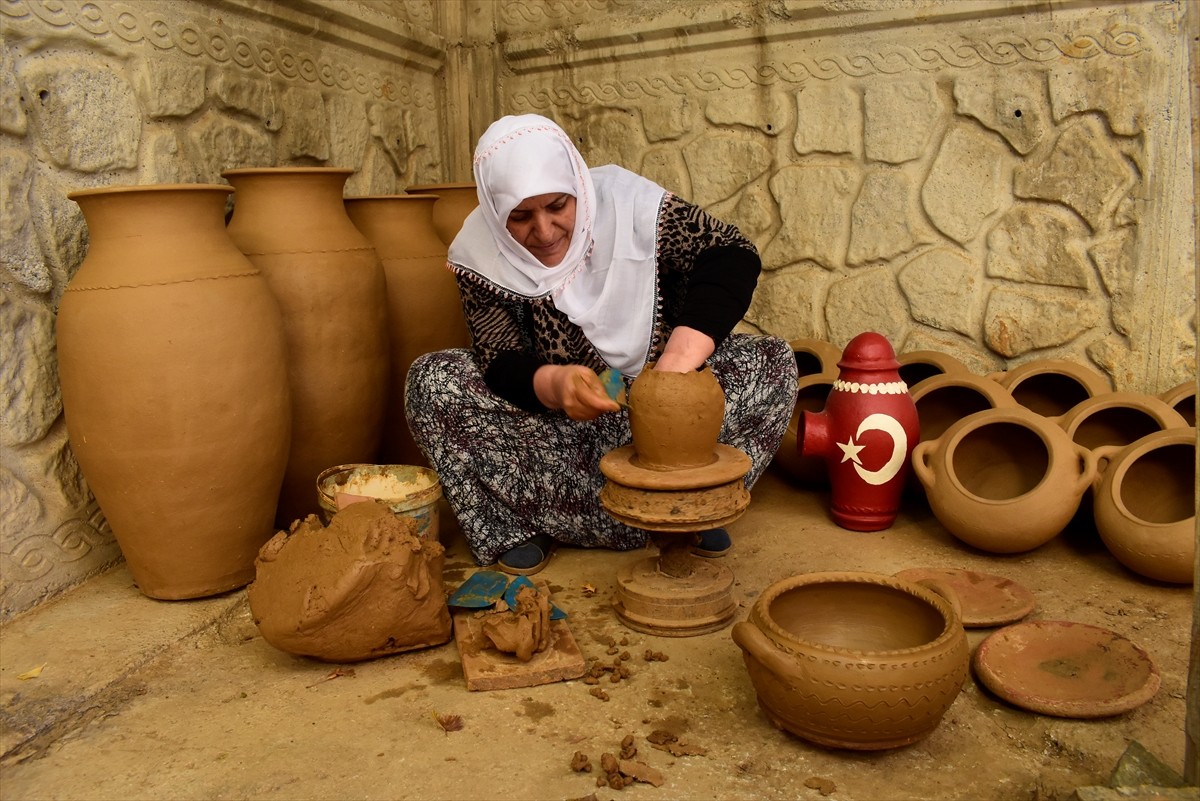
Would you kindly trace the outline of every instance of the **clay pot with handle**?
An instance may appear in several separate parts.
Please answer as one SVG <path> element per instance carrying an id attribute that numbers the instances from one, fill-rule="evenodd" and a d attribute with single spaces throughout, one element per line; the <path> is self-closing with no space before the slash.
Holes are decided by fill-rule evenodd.
<path id="1" fill-rule="evenodd" d="M 1092 451 L 1071 441 L 1065 431 L 1052 420 L 1023 407 L 987 409 L 962 418 L 937 439 L 919 443 L 913 452 L 912 466 L 925 490 L 933 513 L 948 531 L 967 544 L 992 553 L 1017 553 L 1034 549 L 1058 535 L 1076 513 L 1083 495 L 1097 475 L 1096 458 Z"/>
<path id="2" fill-rule="evenodd" d="M 1155 580 L 1181 584 L 1193 584 L 1196 541 L 1196 475 L 1195 460 L 1197 432 L 1195 427 L 1177 427 L 1151 433 L 1101 459 L 1103 469 L 1094 491 L 1093 511 L 1097 530 L 1111 553 L 1130 570 Z"/>
<path id="3" fill-rule="evenodd" d="M 742 654 L 761 707 L 774 726 L 822 746 L 857 750 L 880 750 L 908 745 L 932 733 L 959 693 L 968 674 L 968 645 L 953 592 L 939 582 L 910 582 L 894 577 L 861 572 L 829 572 L 796 575 L 770 585 L 753 605 L 747 620 L 736 624 L 731 633 Z"/>

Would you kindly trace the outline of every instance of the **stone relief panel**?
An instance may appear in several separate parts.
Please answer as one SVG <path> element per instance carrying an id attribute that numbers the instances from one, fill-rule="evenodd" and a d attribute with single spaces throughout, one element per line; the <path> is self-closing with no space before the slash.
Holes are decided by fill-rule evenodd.
<path id="1" fill-rule="evenodd" d="M 940 348 L 987 373 L 1037 358 L 1069 358 L 1107 371 L 1120 388 L 1157 393 L 1195 375 L 1195 284 L 1193 243 L 1171 234 L 1178 204 L 1191 204 L 1190 156 L 1173 143 L 1191 134 L 1167 108 L 1187 83 L 1186 45 L 1172 13 L 1150 2 L 1116 3 L 967 21 L 938 21 L 938 3 L 863 3 L 841 18 L 823 7 L 788 3 L 695 4 L 673 15 L 655 5 L 636 12 L 619 3 L 507 3 L 496 19 L 505 36 L 504 113 L 543 113 L 564 123 L 591 164 L 617 163 L 640 172 L 745 230 L 758 245 L 766 268 L 744 326 L 785 337 L 822 336 L 841 346 L 864 329 L 886 333 L 899 350 Z M 592 18 L 601 5 L 629 34 L 620 38 L 602 34 Z M 656 42 L 672 26 L 688 32 L 691 47 L 665 48 Z M 719 7 L 726 23 L 746 10 L 750 23 L 716 30 Z M 544 29 L 553 29 L 554 53 L 534 46 Z M 805 21 L 818 17 L 830 24 L 817 35 L 805 35 Z M 1154 298 L 1169 301 L 1170 318 L 1159 323 Z M 615 114 L 626 124 L 601 127 L 590 122 Z"/>
<path id="2" fill-rule="evenodd" d="M 54 316 L 63 290 L 87 252 L 87 226 L 67 193 L 85 187 L 126 184 L 220 182 L 222 170 L 245 166 L 324 165 L 356 168 L 347 195 L 401 192 L 408 184 L 441 180 L 444 148 L 438 78 L 444 47 L 434 30 L 438 9 L 435 0 L 397 0 L 387 3 L 315 0 L 314 11 L 256 0 L 163 3 L 62 0 L 5 0 L 0 7 L 0 177 L 5 202 L 0 205 L 0 324 L 13 347 L 0 349 L 0 563 L 0 618 L 10 617 L 113 564 L 121 556 L 111 531 L 88 491 L 66 437 L 56 366 Z M 305 13 L 321 16 L 308 37 L 265 22 L 272 17 L 302 20 Z"/>

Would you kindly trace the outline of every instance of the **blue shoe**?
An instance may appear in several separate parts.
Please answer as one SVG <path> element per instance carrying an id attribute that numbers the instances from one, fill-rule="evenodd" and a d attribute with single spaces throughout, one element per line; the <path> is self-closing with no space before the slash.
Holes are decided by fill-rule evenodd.
<path id="1" fill-rule="evenodd" d="M 710 558 L 718 558 L 726 555 L 731 547 L 731 540 L 726 530 L 722 528 L 717 528 L 704 531 L 699 533 L 699 540 L 693 547 L 693 553 L 699 556 Z"/>
<path id="2" fill-rule="evenodd" d="M 554 551 L 555 542 L 549 535 L 535 535 L 521 544 L 509 550 L 500 556 L 497 565 L 503 572 L 513 575 L 531 575 L 539 572 L 546 567 Z"/>

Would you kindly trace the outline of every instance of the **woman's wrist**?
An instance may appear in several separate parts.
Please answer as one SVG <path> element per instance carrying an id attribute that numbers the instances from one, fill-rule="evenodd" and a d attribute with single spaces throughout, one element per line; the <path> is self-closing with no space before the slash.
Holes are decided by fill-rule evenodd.
<path id="1" fill-rule="evenodd" d="M 698 369 L 711 356 L 715 349 L 715 342 L 711 337 L 696 329 L 685 326 L 678 326 L 673 330 L 663 351 L 656 364 L 655 369 L 674 372 L 688 372 Z"/>

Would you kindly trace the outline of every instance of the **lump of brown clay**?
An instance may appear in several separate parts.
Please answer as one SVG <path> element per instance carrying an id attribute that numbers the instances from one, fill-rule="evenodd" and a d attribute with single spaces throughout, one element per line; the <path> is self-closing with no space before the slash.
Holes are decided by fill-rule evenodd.
<path id="1" fill-rule="evenodd" d="M 498 651 L 515 654 L 520 661 L 528 662 L 536 652 L 542 651 L 549 645 L 550 625 L 550 605 L 548 596 L 530 587 L 522 587 L 516 594 L 517 609 L 490 614 L 483 622 L 482 631 Z"/>
<path id="2" fill-rule="evenodd" d="M 283 651 L 333 662 L 352 662 L 445 643 L 451 638 L 451 622 L 442 581 L 444 549 L 439 542 L 418 538 L 414 521 L 393 514 L 384 504 L 376 501 L 353 504 L 336 513 L 325 528 L 314 514 L 293 525 L 289 532 L 279 532 L 261 548 L 255 563 L 256 577 L 247 592 L 253 619 L 266 641 Z"/>

